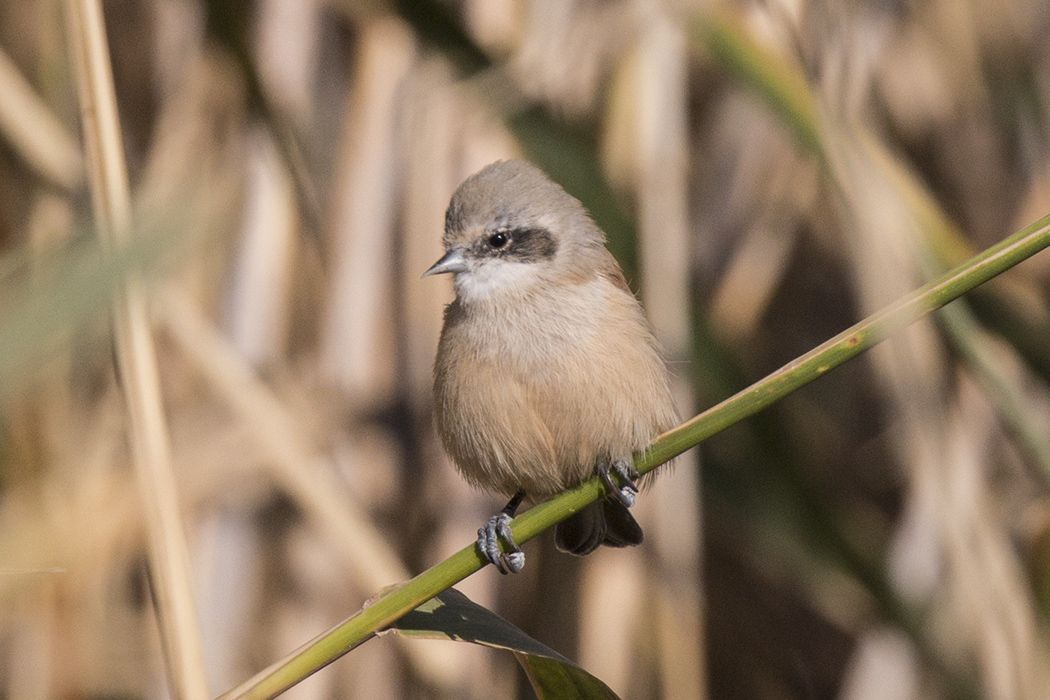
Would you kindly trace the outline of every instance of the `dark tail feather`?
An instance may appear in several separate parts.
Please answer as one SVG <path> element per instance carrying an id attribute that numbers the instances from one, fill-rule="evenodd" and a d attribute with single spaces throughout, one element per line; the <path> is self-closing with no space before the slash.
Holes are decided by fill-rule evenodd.
<path id="1" fill-rule="evenodd" d="M 640 526 L 630 513 L 627 507 L 617 500 L 609 499 L 603 499 L 601 502 L 608 530 L 605 534 L 603 544 L 614 547 L 640 546 L 643 540 L 643 532 Z"/>
<path id="2" fill-rule="evenodd" d="M 643 532 L 626 507 L 618 501 L 610 499 L 603 499 L 590 505 L 559 524 L 556 529 L 555 542 L 559 550 L 578 555 L 585 555 L 591 553 L 601 545 L 616 547 L 636 546 L 643 541 Z"/>
<path id="3" fill-rule="evenodd" d="M 555 535 L 556 546 L 562 551 L 580 555 L 585 555 L 595 550 L 602 543 L 606 536 L 608 529 L 600 501 L 590 505 L 558 524 Z"/>

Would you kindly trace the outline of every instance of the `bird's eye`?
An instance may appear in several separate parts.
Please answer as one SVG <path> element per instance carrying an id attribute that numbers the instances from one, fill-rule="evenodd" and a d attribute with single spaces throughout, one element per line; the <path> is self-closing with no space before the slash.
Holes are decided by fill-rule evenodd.
<path id="1" fill-rule="evenodd" d="M 489 236 L 486 243 L 493 249 L 501 249 L 509 242 L 509 236 L 504 232 L 496 232 Z"/>

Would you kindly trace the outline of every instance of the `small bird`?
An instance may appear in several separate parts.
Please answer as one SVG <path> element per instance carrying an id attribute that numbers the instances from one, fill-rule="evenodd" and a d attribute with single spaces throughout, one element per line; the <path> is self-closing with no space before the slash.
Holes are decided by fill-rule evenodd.
<path id="1" fill-rule="evenodd" d="M 446 307 L 434 370 L 435 421 L 445 449 L 462 475 L 473 485 L 512 497 L 506 508 L 478 531 L 479 551 L 503 573 L 520 571 L 525 559 L 508 526 L 522 499 L 542 500 L 598 474 L 608 495 L 561 522 L 556 531 L 557 548 L 580 556 L 602 545 L 621 547 L 641 544 L 644 533 L 627 509 L 633 504 L 639 487 L 631 456 L 678 422 L 665 363 L 640 304 L 627 285 L 619 265 L 605 246 L 605 235 L 578 201 L 533 165 L 518 159 L 493 163 L 466 179 L 453 195 L 445 217 L 444 254 L 423 276 L 452 273 L 456 299 Z M 618 487 L 609 474 L 617 473 L 625 485 Z M 503 539 L 508 553 L 501 555 L 498 539 Z"/>

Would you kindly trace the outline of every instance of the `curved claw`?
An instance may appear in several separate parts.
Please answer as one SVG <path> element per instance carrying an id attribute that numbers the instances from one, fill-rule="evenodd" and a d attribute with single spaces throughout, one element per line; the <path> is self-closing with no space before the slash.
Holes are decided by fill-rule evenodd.
<path id="1" fill-rule="evenodd" d="M 606 488 L 608 495 L 615 498 L 628 508 L 632 507 L 636 502 L 639 491 L 636 481 L 640 476 L 630 461 L 619 459 L 611 463 L 601 461 L 596 469 Z M 613 471 L 624 481 L 623 487 L 618 487 L 611 477 Z"/>
<path id="2" fill-rule="evenodd" d="M 523 569 L 525 562 L 525 558 L 524 551 L 516 551 L 510 552 L 504 555 L 504 562 L 509 572 L 514 574 L 518 573 Z"/>
<path id="3" fill-rule="evenodd" d="M 512 516 L 504 512 L 490 518 L 485 527 L 479 529 L 477 543 L 480 553 L 503 574 L 520 572 L 524 566 L 525 560 L 524 553 L 514 540 L 509 524 Z M 500 537 L 504 541 L 508 549 L 507 553 L 501 553 L 499 546 Z"/>

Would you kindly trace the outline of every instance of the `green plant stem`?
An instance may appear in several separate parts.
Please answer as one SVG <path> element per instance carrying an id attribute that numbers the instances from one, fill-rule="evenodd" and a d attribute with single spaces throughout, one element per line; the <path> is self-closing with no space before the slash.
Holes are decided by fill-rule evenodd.
<path id="1" fill-rule="evenodd" d="M 1050 216 L 1047 216 L 923 287 L 855 325 L 758 382 L 658 438 L 643 455 L 636 455 L 635 466 L 642 475 L 722 430 L 755 413 L 885 339 L 894 332 L 918 320 L 1050 245 Z M 236 688 L 221 696 L 222 700 L 271 698 L 343 655 L 414 608 L 482 568 L 486 563 L 473 544 L 387 593 L 351 617 Z M 511 522 L 514 537 L 521 544 L 605 495 L 600 481 L 596 477 L 529 510 Z"/>

